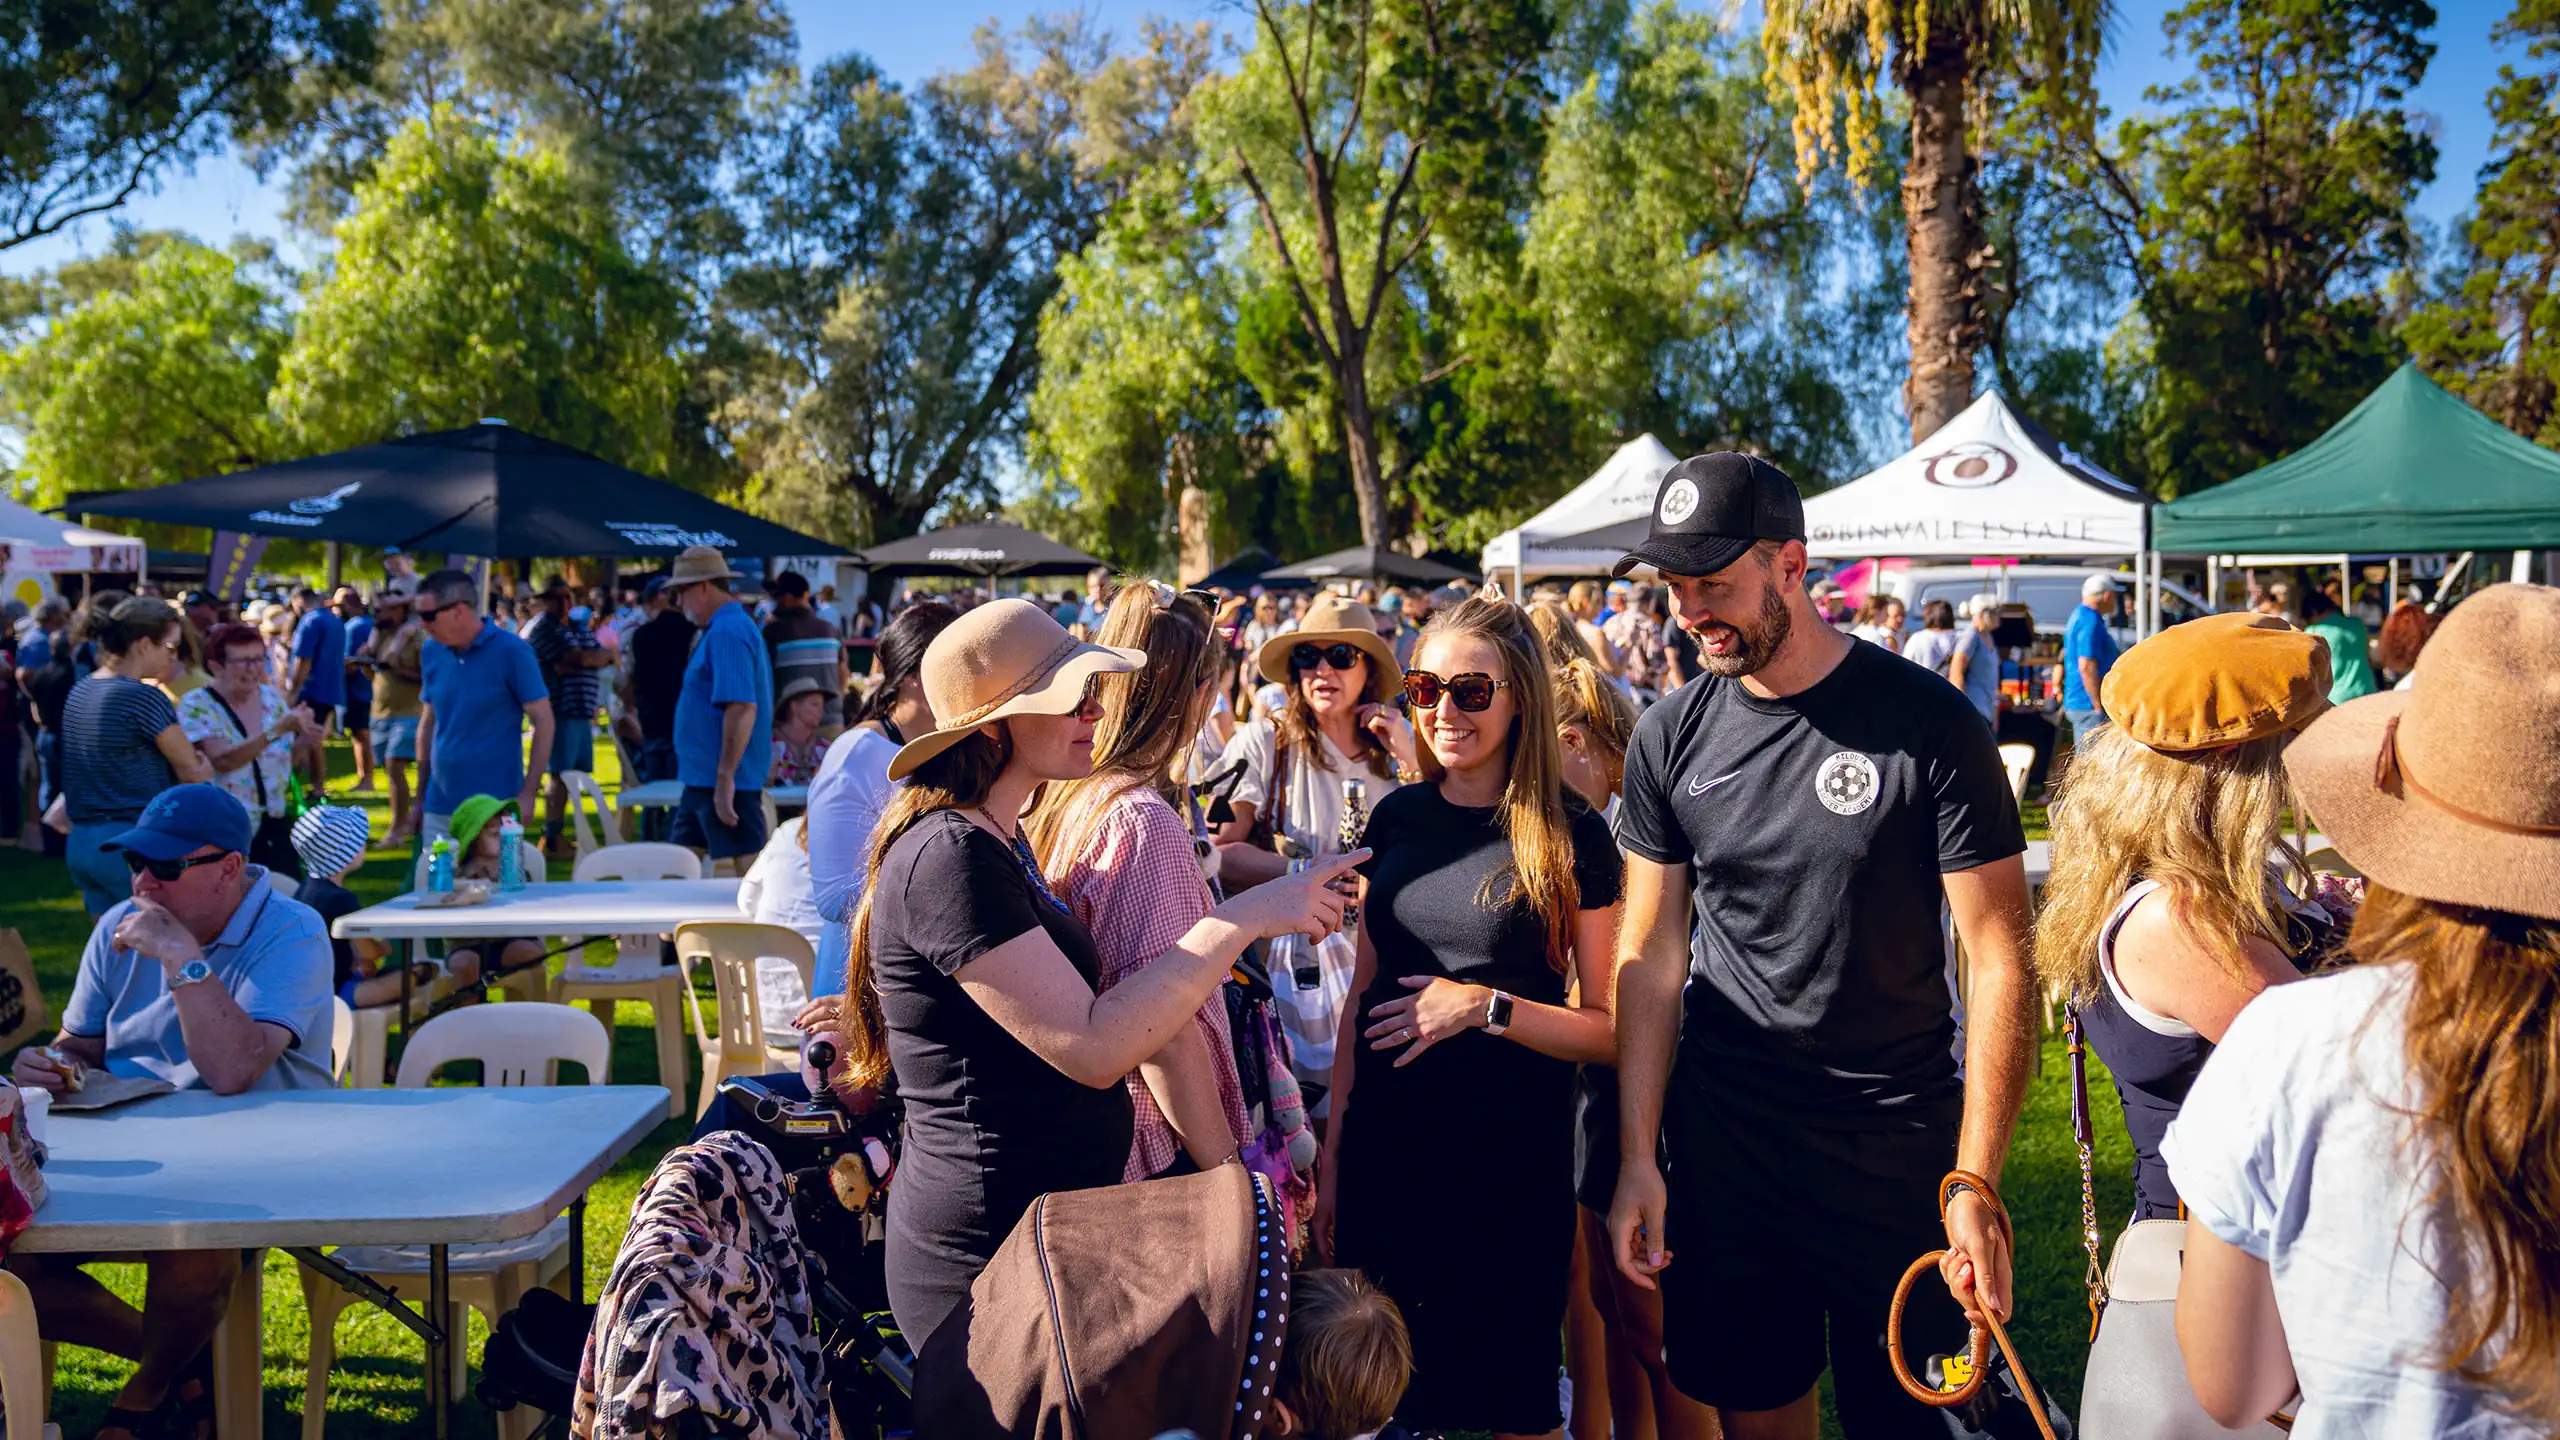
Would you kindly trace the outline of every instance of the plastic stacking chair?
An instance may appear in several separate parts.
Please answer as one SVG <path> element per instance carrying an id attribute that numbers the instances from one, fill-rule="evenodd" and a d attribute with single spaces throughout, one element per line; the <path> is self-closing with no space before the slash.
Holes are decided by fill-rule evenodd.
<path id="1" fill-rule="evenodd" d="M 2034 747 L 2028 744 L 2013 742 L 1998 746 L 1998 752 L 2006 773 L 2015 802 L 2022 804 L 2024 791 L 2035 757 Z"/>
<path id="2" fill-rule="evenodd" d="M 555 998 L 564 1003 L 583 1002 L 611 1034 L 618 1000 L 639 1000 L 651 1005 L 655 1033 L 659 1083 L 670 1091 L 670 1118 L 680 1117 L 687 1070 L 681 1009 L 686 988 L 683 970 L 663 963 L 660 937 L 655 933 L 617 936 L 614 960 L 604 967 L 585 963 L 582 953 L 568 956 L 555 985 Z M 691 849 L 666 843 L 643 842 L 612 845 L 581 856 L 572 873 L 576 882 L 607 881 L 695 880 L 701 877 L 701 860 Z"/>
<path id="3" fill-rule="evenodd" d="M 265 877 L 268 886 L 288 898 L 297 898 L 302 882 L 290 876 L 270 869 Z"/>
<path id="4" fill-rule="evenodd" d="M 591 1084 L 601 1079 L 610 1047 L 608 1035 L 594 1017 L 564 1005 L 520 1003 L 469 1007 L 439 1016 L 416 1031 L 403 1052 L 397 1078 L 398 1088 L 425 1088 L 443 1065 L 478 1059 L 487 1085 L 550 1085 L 561 1061 L 583 1066 Z M 479 1309 L 492 1324 L 535 1287 L 561 1288 L 571 1251 L 570 1218 L 561 1215 L 526 1239 L 490 1245 L 451 1246 L 449 1253 L 451 1304 L 443 1322 L 454 1342 L 448 1346 L 454 1391 L 466 1388 L 468 1357 L 463 1342 L 468 1309 Z M 302 1431 L 304 1440 L 322 1440 L 336 1321 L 356 1298 L 334 1282 L 305 1267 L 301 1275 L 310 1318 L 310 1341 Z M 333 1258 L 404 1298 L 424 1299 L 427 1293 L 428 1246 L 340 1246 Z M 529 1440 L 548 1419 L 541 1412 L 521 1407 L 498 1415 L 501 1440 Z"/>
<path id="5" fill-rule="evenodd" d="M 6 1402 L 5 1440 L 60 1440 L 60 1427 L 45 1422 L 50 1387 L 47 1361 L 30 1292 L 16 1276 L 0 1270 L 0 1399 Z"/>
<path id="6" fill-rule="evenodd" d="M 566 808 L 577 858 L 582 861 L 589 855 L 622 843 L 619 817 L 591 773 L 583 771 L 566 771 L 558 773 L 566 792 Z M 591 831 L 588 815 L 591 809 L 596 823 Z"/>
<path id="7" fill-rule="evenodd" d="M 340 1087 L 344 1089 L 354 1055 L 356 1028 L 355 1012 L 342 996 L 333 995 L 331 1000 L 333 1016 L 332 1043 L 332 1074 Z"/>
<path id="8" fill-rule="evenodd" d="M 687 972 L 687 993 L 703 1064 L 696 1114 L 697 1120 L 706 1112 L 722 1080 L 733 1075 L 756 1075 L 797 1068 L 797 1051 L 769 1046 L 758 986 L 758 957 L 777 956 L 792 963 L 800 972 L 803 994 L 812 989 L 815 958 L 809 939 L 788 927 L 744 921 L 688 923 L 677 928 L 674 945 Z M 717 989 L 718 1035 L 708 1032 L 690 985 L 690 967 L 698 963 L 711 967 Z M 790 1017 L 772 1017 L 786 1026 Z"/>

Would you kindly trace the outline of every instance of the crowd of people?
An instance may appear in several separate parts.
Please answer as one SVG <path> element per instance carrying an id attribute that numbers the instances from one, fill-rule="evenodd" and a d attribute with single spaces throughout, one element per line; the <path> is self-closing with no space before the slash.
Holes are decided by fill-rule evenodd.
<path id="1" fill-rule="evenodd" d="M 749 871 L 749 906 L 817 937 L 816 984 L 795 1028 L 839 1042 L 837 1068 L 765 1083 L 902 1110 L 884 1245 L 889 1304 L 912 1344 L 970 1320 L 989 1261 L 1040 1197 L 1243 1166 L 1266 1181 L 1290 1236 L 1362 1294 L 1363 1359 L 1328 1384 L 1364 1405 L 1239 1403 L 1238 1433 L 1485 1432 L 1502 1436 L 1812 1436 L 1821 1375 L 1851 1437 L 1944 1432 L 1893 1377 L 1886 1333 L 1896 1285 L 1916 1255 L 1946 1253 L 1903 1321 L 1913 1352 L 1960 1352 L 1968 1323 L 2011 1311 L 2017 1246 L 2082 1238 L 2014 1235 L 1996 1198 L 2050 1000 L 2109 1069 L 2135 1153 L 2134 1218 L 2188 1222 L 2178 1321 L 2193 1403 L 2227 1426 L 2286 1410 L 2301 1434 L 2543 1434 L 2560 1421 L 2560 1130 L 2560 592 L 2513 585 L 2366 626 L 2318 591 L 2180 625 L 2118 651 L 2115 581 L 2094 573 L 2064 627 L 2058 688 L 2076 757 L 2051 798 L 2052 879 L 2031 910 L 2020 807 L 1996 750 L 1998 604 L 1872 598 L 1850 615 L 1810 575 L 1798 490 L 1765 460 L 1719 452 L 1679 463 L 1620 579 L 1511 596 L 1495 585 L 1222 595 L 1100 573 L 1055 601 L 954 594 L 842 606 L 789 573 L 766 585 L 761 620 L 720 553 L 698 548 L 617 603 L 552 586 L 492 614 L 462 571 L 388 578 L 373 597 L 295 593 L 281 624 L 133 595 L 31 617 L 78 678 L 37 698 L 71 871 L 98 920 L 59 1038 L 17 1058 L 19 1083 L 58 1087 L 92 1067 L 224 1090 L 326 1082 L 326 996 L 380 1003 L 391 957 L 329 942 L 324 920 L 370 840 L 361 811 L 317 805 L 316 737 L 362 724 L 397 804 L 393 838 L 450 838 L 486 874 L 508 817 L 559 826 L 558 775 L 590 767 L 600 715 L 633 756 L 631 779 L 678 783 L 668 838 Z M 135 1316 L 64 1258 L 23 1266 L 59 1336 L 142 1358 L 112 1425 L 194 1401 L 199 1350 L 237 1264 L 158 1256 L 151 1313 Z M 540 958 L 492 941 L 411 980 L 453 990 Z M 806 811 L 768 835 L 763 790 L 805 785 Z M 2316 870 L 2285 831 L 2305 811 L 2337 853 Z M 299 902 L 257 882 L 286 866 L 314 882 Z"/>

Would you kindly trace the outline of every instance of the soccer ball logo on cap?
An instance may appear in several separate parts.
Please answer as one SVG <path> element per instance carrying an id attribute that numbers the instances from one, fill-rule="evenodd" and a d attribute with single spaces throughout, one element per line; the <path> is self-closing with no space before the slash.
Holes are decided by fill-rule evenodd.
<path id="1" fill-rule="evenodd" d="M 1684 478 L 1676 481 L 1666 489 L 1660 500 L 1658 515 L 1659 523 L 1668 526 L 1677 526 L 1695 512 L 1699 502 L 1699 491 L 1692 481 Z"/>
<path id="2" fill-rule="evenodd" d="M 1833 754 L 1819 766 L 1814 786 L 1818 800 L 1830 811 L 1844 816 L 1862 813 L 1874 804 L 1880 788 L 1879 772 L 1871 759 L 1862 754 L 1844 751 Z"/>

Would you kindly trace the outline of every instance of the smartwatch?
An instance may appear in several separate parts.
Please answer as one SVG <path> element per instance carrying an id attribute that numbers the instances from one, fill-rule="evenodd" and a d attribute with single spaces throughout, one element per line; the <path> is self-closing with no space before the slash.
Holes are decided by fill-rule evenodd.
<path id="1" fill-rule="evenodd" d="M 1513 1018 L 1514 998 L 1505 992 L 1493 991 L 1486 1007 L 1483 1029 L 1489 1034 L 1498 1036 L 1506 1031 Z"/>

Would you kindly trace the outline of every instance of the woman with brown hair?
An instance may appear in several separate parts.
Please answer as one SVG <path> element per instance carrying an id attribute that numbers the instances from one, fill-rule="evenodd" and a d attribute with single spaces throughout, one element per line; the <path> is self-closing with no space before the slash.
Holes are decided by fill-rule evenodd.
<path id="1" fill-rule="evenodd" d="M 2135 1155 L 2135 1219 L 2176 1219 L 2180 1200 L 2161 1155 L 2161 1141 L 2212 1051 L 2241 1009 L 2268 986 L 2292 980 L 2343 934 L 2342 917 L 2295 893 L 2269 866 L 2270 854 L 2283 854 L 2296 886 L 2310 889 L 2298 855 L 2283 840 L 2283 816 L 2294 800 L 2281 758 L 2298 729 L 2328 708 L 2329 668 L 2321 642 L 2272 616 L 2227 613 L 2180 624 L 2129 649 L 2105 679 L 2102 700 L 2113 723 L 2086 739 L 2052 806 L 2052 872 L 2037 925 L 2035 959 L 2046 990 L 2061 993 L 2117 1087 Z"/>
<path id="2" fill-rule="evenodd" d="M 2309 726 L 2285 755 L 2286 768 L 2323 831 L 2372 886 L 2348 941 L 2357 966 L 2266 992 L 2233 1022 L 2167 1137 L 2168 1166 L 2192 1214 L 2180 1276 L 2176 1323 L 2191 1385 L 2205 1408 L 2226 1427 L 2266 1414 L 2300 1390 L 2294 1435 L 2528 1437 L 2560 1430 L 2560 677 L 2560 590 L 2499 584 L 2455 609 L 2419 657 L 2412 688 L 2348 701 Z"/>
<path id="3" fill-rule="evenodd" d="M 1213 906 L 1188 817 L 1190 800 L 1175 775 L 1203 724 L 1223 650 L 1207 611 L 1189 595 L 1161 595 L 1152 584 L 1124 585 L 1106 613 L 1095 643 L 1147 655 L 1145 667 L 1102 677 L 1091 776 L 1048 787 L 1024 823 L 1051 887 L 1092 934 L 1099 956 L 1098 989 L 1107 992 L 1176 944 Z M 1222 995 L 1213 991 L 1194 1017 L 1126 1080 L 1134 1110 L 1134 1139 L 1123 1178 L 1131 1181 L 1213 1168 L 1237 1158 L 1251 1130 Z"/>
<path id="4" fill-rule="evenodd" d="M 1599 812 L 1565 788 L 1551 674 L 1523 610 L 1492 593 L 1436 615 L 1405 674 L 1405 696 L 1422 722 L 1421 782 L 1382 800 L 1369 826 L 1369 888 L 1361 908 L 1355 995 L 1335 1047 L 1332 1126 L 1320 1175 L 1318 1239 L 1341 1265 L 1362 1267 L 1406 1314 L 1417 1371 L 1397 1416 L 1409 1428 L 1544 1436 L 1562 1426 L 1555 1381 L 1576 1221 L 1573 1164 L 1574 1065 L 1614 1062 L 1610 973 L 1621 873 L 1617 849 Z M 1488 1166 L 1499 1175 L 1499 1199 L 1487 1196 Z M 1579 979 L 1580 1003 L 1570 1001 L 1568 975 Z"/>
<path id="5" fill-rule="evenodd" d="M 1021 830 L 1021 817 L 1041 785 L 1083 779 L 1092 771 L 1095 726 L 1105 715 L 1094 682 L 1146 664 L 1144 653 L 1080 643 L 1031 602 L 1002 598 L 960 615 L 927 648 L 920 676 L 937 728 L 907 738 L 888 769 L 905 782 L 873 831 L 865 890 L 851 930 L 843 1057 L 828 1083 L 840 1090 L 882 1085 L 893 1071 L 904 1106 L 904 1148 L 888 1205 L 885 1271 L 893 1312 L 910 1342 L 921 1348 L 1033 1201 L 1051 1191 L 1117 1184 L 1130 1154 L 1133 1111 L 1123 1079 L 1185 1028 L 1249 942 L 1288 933 L 1329 934 L 1340 926 L 1343 901 L 1330 884 L 1367 852 L 1337 858 L 1224 903 L 1107 993 L 1099 993 L 1099 957 L 1091 932 L 1047 886 Z"/>
<path id="6" fill-rule="evenodd" d="M 2372 650 L 2373 662 L 2393 688 L 2407 688 L 2419 654 L 2438 626 L 2440 617 L 2413 603 L 2403 602 L 2387 616 L 2376 637 Z"/>
<path id="7" fill-rule="evenodd" d="M 154 797 L 177 784 L 207 780 L 212 772 L 181 727 L 174 705 L 156 686 L 176 663 L 185 622 L 174 606 L 152 597 L 127 597 L 104 614 L 94 605 L 84 615 L 79 639 L 94 643 L 98 668 L 74 682 L 64 702 L 60 725 L 62 762 L 60 788 L 71 824 L 65 858 L 92 919 L 131 894 L 130 874 L 121 856 L 102 847 L 131 823 Z"/>

